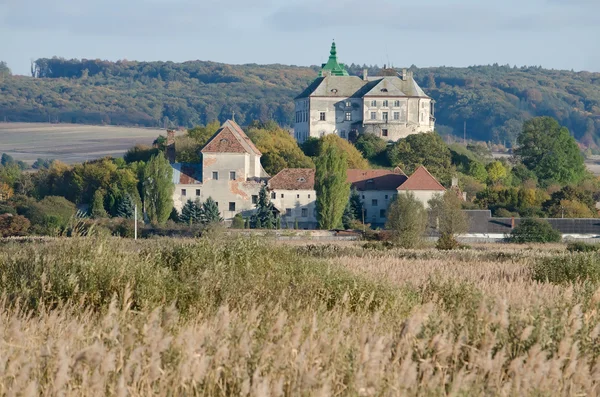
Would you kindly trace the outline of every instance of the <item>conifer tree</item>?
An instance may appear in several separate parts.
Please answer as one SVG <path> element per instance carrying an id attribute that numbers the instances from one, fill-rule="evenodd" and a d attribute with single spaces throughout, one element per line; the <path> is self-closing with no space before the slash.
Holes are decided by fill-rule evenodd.
<path id="1" fill-rule="evenodd" d="M 346 229 L 350 228 L 353 221 L 363 222 L 363 204 L 360 197 L 359 193 L 356 189 L 352 189 L 350 196 L 344 211 L 343 218 L 343 224 Z"/>
<path id="2" fill-rule="evenodd" d="M 345 153 L 333 145 L 325 145 L 322 149 L 319 157 L 316 162 L 315 184 L 315 188 L 317 196 L 317 212 L 319 228 L 327 230 L 337 228 L 342 226 L 342 220 L 344 211 L 348 202 L 350 191 L 350 185 L 347 181 L 347 166 Z"/>
<path id="3" fill-rule="evenodd" d="M 188 200 L 182 209 L 181 215 L 179 217 L 180 221 L 189 225 L 201 223 L 203 220 L 203 209 L 198 199 L 196 201 Z"/>
<path id="4" fill-rule="evenodd" d="M 251 224 L 255 226 L 253 227 L 258 229 L 263 228 L 271 229 L 275 227 L 276 223 L 275 217 L 273 213 L 273 205 L 269 198 L 268 192 L 264 184 L 259 192 L 258 201 L 256 205 L 256 212 L 252 217 Z"/>
<path id="5" fill-rule="evenodd" d="M 116 212 L 116 216 L 121 218 L 130 219 L 134 217 L 135 213 L 135 205 L 130 195 L 126 193 L 126 195 L 122 197 L 117 206 Z"/>
<path id="6" fill-rule="evenodd" d="M 93 201 L 91 207 L 90 213 L 93 218 L 104 218 L 108 216 L 108 215 L 104 207 L 104 192 L 101 190 L 96 190 L 93 197 Z"/>
<path id="7" fill-rule="evenodd" d="M 202 223 L 207 224 L 223 222 L 223 218 L 221 218 L 218 206 L 216 202 L 211 197 L 207 197 L 209 198 L 203 203 L 202 208 Z"/>

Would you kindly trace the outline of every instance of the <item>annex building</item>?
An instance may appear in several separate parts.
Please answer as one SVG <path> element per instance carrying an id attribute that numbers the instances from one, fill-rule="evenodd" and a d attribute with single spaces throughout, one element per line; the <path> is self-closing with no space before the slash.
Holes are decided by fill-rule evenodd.
<path id="1" fill-rule="evenodd" d="M 296 221 L 301 229 L 317 229 L 315 178 L 315 169 L 285 169 L 272 177 L 265 172 L 260 161 L 262 154 L 251 141 L 239 125 L 228 119 L 201 150 L 201 163 L 175 163 L 174 131 L 169 131 L 167 138 L 167 156 L 173 169 L 173 183 L 175 187 L 173 198 L 175 208 L 180 212 L 188 200 L 204 202 L 209 197 L 216 201 L 222 217 L 229 223 L 238 212 L 247 218 L 254 213 L 260 189 L 264 186 L 268 188 L 272 202 L 281 221 L 282 228 L 293 228 Z M 411 192 L 426 206 L 434 195 L 444 193 L 445 189 L 424 167 L 420 167 L 412 175 L 408 176 L 398 168 L 394 170 L 365 170 L 351 169 L 347 171 L 347 180 L 359 194 L 364 206 L 363 221 L 374 226 L 383 226 L 387 218 L 387 210 L 396 195 Z"/>
<path id="2" fill-rule="evenodd" d="M 350 76 L 346 70 L 344 64 L 338 62 L 336 46 L 333 42 L 327 63 L 323 64 L 318 78 L 314 81 L 299 95 L 295 98 L 295 115 L 294 134 L 297 141 L 301 143 L 310 137 L 319 138 L 329 134 L 335 134 L 345 139 L 350 139 L 364 133 L 371 133 L 389 141 L 396 141 L 411 134 L 433 132 L 435 125 L 434 102 L 419 86 L 414 79 L 412 72 L 405 69 L 400 74 L 392 69 L 384 69 L 385 76 L 369 76 L 365 69 L 362 77 Z"/>

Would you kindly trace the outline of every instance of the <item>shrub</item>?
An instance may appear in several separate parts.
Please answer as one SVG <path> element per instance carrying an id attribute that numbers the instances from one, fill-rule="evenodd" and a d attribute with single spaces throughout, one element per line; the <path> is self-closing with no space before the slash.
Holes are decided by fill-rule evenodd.
<path id="1" fill-rule="evenodd" d="M 130 219 L 123 219 L 115 226 L 113 234 L 125 238 L 135 238 L 135 227 L 134 220 Z"/>
<path id="2" fill-rule="evenodd" d="M 562 238 L 560 233 L 554 229 L 552 227 L 547 221 L 534 218 L 526 218 L 521 221 L 513 230 L 509 239 L 509 241 L 516 243 L 541 243 L 560 242 Z"/>
<path id="3" fill-rule="evenodd" d="M 393 242 L 403 248 L 415 248 L 422 244 L 422 239 L 425 232 L 427 221 L 427 213 L 422 203 L 416 199 L 413 193 L 409 192 L 405 194 L 399 194 L 389 207 L 386 228 L 391 230 L 392 238 Z"/>
<path id="4" fill-rule="evenodd" d="M 30 223 L 28 219 L 22 216 L 18 215 L 4 214 L 0 216 L 0 237 L 22 236 L 26 235 L 30 227 Z"/>
<path id="5" fill-rule="evenodd" d="M 600 244 L 593 244 L 582 242 L 570 242 L 567 246 L 567 251 L 572 252 L 596 252 L 600 250 Z"/>
<path id="6" fill-rule="evenodd" d="M 245 223 L 244 219 L 240 213 L 239 213 L 235 215 L 232 221 L 231 228 L 234 229 L 243 229 L 245 224 Z"/>
<path id="7" fill-rule="evenodd" d="M 440 236 L 436 243 L 436 248 L 439 250 L 453 250 L 459 248 L 460 246 L 459 242 L 456 240 L 452 234 L 445 233 Z"/>
<path id="8" fill-rule="evenodd" d="M 567 283 L 585 281 L 596 282 L 600 282 L 600 256 L 593 253 L 578 253 L 571 255 L 559 255 L 551 257 L 539 259 L 533 266 L 533 279 L 538 282 Z"/>

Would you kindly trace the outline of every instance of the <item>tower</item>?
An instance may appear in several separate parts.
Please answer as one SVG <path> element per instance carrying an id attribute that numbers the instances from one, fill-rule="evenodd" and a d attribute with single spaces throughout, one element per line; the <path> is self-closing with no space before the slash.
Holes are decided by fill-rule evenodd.
<path id="1" fill-rule="evenodd" d="M 348 72 L 345 69 L 345 65 L 338 62 L 336 46 L 335 41 L 332 44 L 328 61 L 326 64 L 322 64 L 322 68 L 319 73 L 319 77 L 323 77 L 327 75 L 338 76 L 349 76 Z"/>

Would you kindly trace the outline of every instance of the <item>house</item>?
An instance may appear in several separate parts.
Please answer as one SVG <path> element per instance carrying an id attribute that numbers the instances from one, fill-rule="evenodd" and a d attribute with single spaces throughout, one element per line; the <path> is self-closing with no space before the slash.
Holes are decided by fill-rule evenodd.
<path id="1" fill-rule="evenodd" d="M 414 79 L 413 73 L 404 69 L 400 75 L 393 69 L 384 69 L 383 76 L 368 76 L 366 69 L 361 77 L 348 75 L 344 65 L 338 62 L 336 44 L 332 43 L 328 62 L 323 65 L 318 77 L 299 95 L 295 98 L 295 117 L 294 136 L 301 143 L 310 137 L 318 138 L 330 134 L 335 134 L 345 139 L 352 139 L 359 134 L 372 133 L 390 142 L 394 142 L 411 134 L 433 132 L 435 125 L 434 102 L 419 86 Z"/>
<path id="2" fill-rule="evenodd" d="M 391 203 L 397 195 L 412 192 L 419 201 L 427 208 L 429 200 L 437 194 L 444 194 L 445 188 L 423 167 L 419 167 L 409 178 L 398 168 L 392 171 L 388 170 L 367 170 L 351 169 L 347 170 L 347 181 L 351 184 L 351 188 L 357 191 L 363 204 L 363 221 L 375 227 L 383 227 L 387 219 L 387 211 Z M 291 227 L 297 222 L 300 229 L 315 229 L 318 225 L 316 209 L 315 169 L 284 169 L 270 179 L 268 184 L 272 202 L 281 215 L 282 227 Z"/>
<path id="3" fill-rule="evenodd" d="M 169 132 L 167 138 L 167 156 L 172 164 L 175 189 L 173 196 L 174 206 L 180 212 L 187 201 L 199 199 L 203 203 L 209 196 L 216 201 L 222 216 L 226 221 L 230 220 L 238 213 L 248 216 L 254 211 L 260 189 L 269 177 L 262 167 L 260 160 L 262 154 L 255 146 L 237 123 L 228 119 L 201 150 L 202 163 L 198 164 L 175 163 L 174 142 L 174 132 Z"/>

